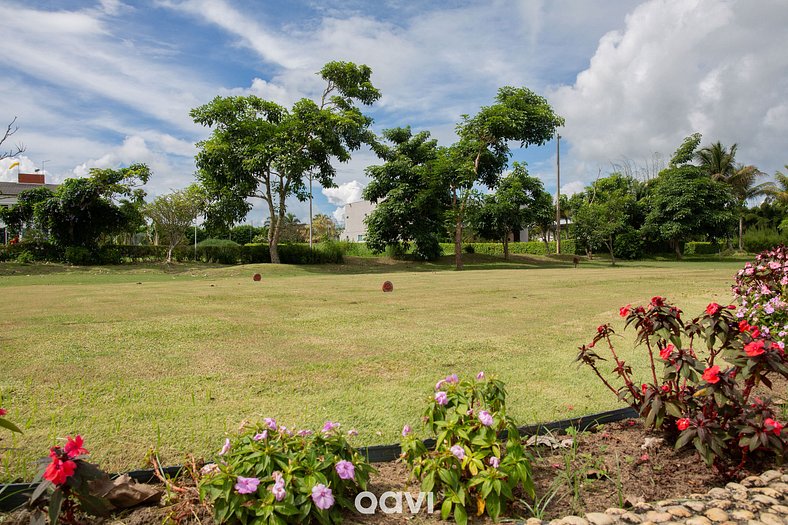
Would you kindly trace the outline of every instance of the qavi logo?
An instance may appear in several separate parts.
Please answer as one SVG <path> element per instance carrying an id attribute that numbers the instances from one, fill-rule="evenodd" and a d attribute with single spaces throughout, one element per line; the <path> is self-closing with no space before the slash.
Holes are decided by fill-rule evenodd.
<path id="1" fill-rule="evenodd" d="M 411 514 L 417 514 L 421 509 L 426 498 L 427 504 L 427 513 L 433 514 L 434 510 L 434 496 L 432 492 L 420 492 L 415 499 L 411 493 L 407 492 L 399 492 L 387 491 L 382 493 L 379 499 L 371 492 L 365 491 L 358 494 L 355 499 L 355 508 L 359 513 L 369 515 L 374 514 L 377 507 L 385 514 L 403 514 L 403 494 L 406 503 Z"/>

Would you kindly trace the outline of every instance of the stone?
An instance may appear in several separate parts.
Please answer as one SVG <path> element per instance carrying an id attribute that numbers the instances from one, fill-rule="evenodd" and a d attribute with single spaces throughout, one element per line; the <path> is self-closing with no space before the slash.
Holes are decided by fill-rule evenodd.
<path id="1" fill-rule="evenodd" d="M 687 498 L 691 500 L 700 500 L 706 498 L 706 494 L 703 494 L 691 493 Z"/>
<path id="2" fill-rule="evenodd" d="M 662 523 L 667 522 L 672 520 L 673 515 L 667 512 L 650 511 L 645 514 L 645 519 L 654 523 Z"/>
<path id="3" fill-rule="evenodd" d="M 750 500 L 759 504 L 759 505 L 768 507 L 774 505 L 779 504 L 779 501 L 772 497 L 761 494 L 751 494 Z"/>
<path id="4" fill-rule="evenodd" d="M 686 507 L 682 506 L 671 506 L 665 508 L 665 511 L 671 514 L 672 516 L 680 518 L 688 518 L 692 516 L 692 512 L 689 511 Z"/>
<path id="5" fill-rule="evenodd" d="M 732 482 L 727 484 L 725 488 L 731 491 L 746 491 L 747 487 L 738 483 L 737 483 Z"/>
<path id="6" fill-rule="evenodd" d="M 712 525 L 712 522 L 707 518 L 703 516 L 696 516 L 698 517 L 691 518 L 685 521 L 686 525 Z"/>
<path id="7" fill-rule="evenodd" d="M 729 517 L 727 513 L 723 510 L 719 508 L 714 507 L 709 509 L 705 512 L 705 516 L 710 520 L 714 522 L 723 522 L 728 521 Z"/>
<path id="8" fill-rule="evenodd" d="M 619 516 L 627 512 L 626 511 L 625 509 L 617 508 L 609 508 L 605 510 L 605 513 L 612 516 Z"/>
<path id="9" fill-rule="evenodd" d="M 783 494 L 788 494 L 788 483 L 778 482 L 774 482 L 770 484 L 770 488 L 785 493 Z"/>
<path id="10" fill-rule="evenodd" d="M 615 518 L 604 513 L 598 512 L 593 512 L 591 513 L 585 513 L 585 519 L 593 525 L 613 525 L 615 522 Z"/>
<path id="11" fill-rule="evenodd" d="M 770 509 L 774 511 L 783 514 L 788 515 L 788 506 L 782 505 L 773 505 Z"/>
<path id="12" fill-rule="evenodd" d="M 768 483 L 772 481 L 782 477 L 782 473 L 776 470 L 769 470 L 761 474 L 760 478 L 766 483 Z"/>
<path id="13" fill-rule="evenodd" d="M 704 511 L 706 507 L 706 504 L 700 501 L 686 501 L 683 505 L 688 508 L 695 512 L 699 513 Z"/>
<path id="14" fill-rule="evenodd" d="M 589 522 L 585 519 L 577 516 L 565 516 L 560 522 L 564 525 L 588 525 Z"/>
<path id="15" fill-rule="evenodd" d="M 761 488 L 755 488 L 751 489 L 751 493 L 756 493 L 763 494 L 770 497 L 775 498 L 779 498 L 781 493 L 773 488 L 767 487 L 763 487 Z"/>
<path id="16" fill-rule="evenodd" d="M 751 512 L 746 510 L 738 509 L 730 513 L 731 517 L 737 520 L 750 520 L 755 519 L 755 515 Z"/>
<path id="17" fill-rule="evenodd" d="M 636 524 L 641 524 L 642 518 L 632 512 L 626 512 L 620 516 L 620 520 L 627 523 Z"/>
<path id="18" fill-rule="evenodd" d="M 786 522 L 780 517 L 775 514 L 770 513 L 766 512 L 760 513 L 760 521 L 767 525 L 785 525 Z"/>
<path id="19" fill-rule="evenodd" d="M 639 502 L 633 506 L 633 509 L 637 511 L 642 513 L 650 511 L 654 509 L 653 505 L 647 503 Z"/>
<path id="20" fill-rule="evenodd" d="M 748 520 L 747 524 L 750 525 L 764 525 L 761 521 L 755 520 Z"/>
<path id="21" fill-rule="evenodd" d="M 548 525 L 561 525 L 563 521 L 562 519 L 558 518 L 550 521 Z"/>
<path id="22" fill-rule="evenodd" d="M 762 487 L 767 484 L 758 476 L 748 476 L 741 481 L 741 484 L 747 487 Z"/>
<path id="23" fill-rule="evenodd" d="M 713 507 L 721 509 L 726 510 L 732 506 L 731 501 L 726 499 L 714 499 L 709 502 L 709 507 Z"/>
<path id="24" fill-rule="evenodd" d="M 720 488 L 712 488 L 707 493 L 710 497 L 718 499 L 724 499 L 729 497 L 729 493 L 726 489 Z"/>
<path id="25" fill-rule="evenodd" d="M 537 518 L 533 517 L 532 518 L 528 518 L 525 523 L 527 524 L 525 525 L 543 525 L 543 521 Z"/>
<path id="26" fill-rule="evenodd" d="M 656 502 L 655 505 L 657 507 L 664 507 L 673 506 L 679 504 L 679 501 L 674 499 L 669 499 L 665 500 L 661 500 Z"/>

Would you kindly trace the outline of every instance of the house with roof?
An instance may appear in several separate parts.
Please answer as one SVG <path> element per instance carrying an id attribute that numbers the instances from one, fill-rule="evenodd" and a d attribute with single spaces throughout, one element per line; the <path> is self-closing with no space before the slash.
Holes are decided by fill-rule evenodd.
<path id="1" fill-rule="evenodd" d="M 17 203 L 19 194 L 24 191 L 43 186 L 55 192 L 59 185 L 45 183 L 45 175 L 41 173 L 18 173 L 17 182 L 0 181 L 0 207 L 8 208 L 13 206 Z M 0 220 L 0 241 L 7 244 L 9 240 L 6 225 Z"/>

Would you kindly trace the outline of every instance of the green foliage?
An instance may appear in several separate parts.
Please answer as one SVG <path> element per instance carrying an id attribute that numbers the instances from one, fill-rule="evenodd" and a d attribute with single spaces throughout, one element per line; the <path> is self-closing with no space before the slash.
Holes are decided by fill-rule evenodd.
<path id="1" fill-rule="evenodd" d="M 710 242 L 688 242 L 684 244 L 684 255 L 716 255 L 720 253 L 720 248 L 719 244 Z"/>
<path id="2" fill-rule="evenodd" d="M 521 490 L 533 498 L 534 489 L 529 458 L 522 445 L 516 423 L 506 415 L 506 391 L 503 383 L 493 378 L 486 379 L 481 372 L 476 379 L 459 381 L 456 374 L 438 382 L 434 395 L 430 397 L 423 418 L 424 426 L 435 438 L 435 450 L 428 450 L 423 442 L 410 433 L 410 426 L 403 428 L 402 457 L 410 468 L 413 476 L 421 481 L 421 490 L 425 492 L 438 491 L 442 500 L 441 511 L 442 520 L 452 516 L 458 524 L 465 525 L 468 521 L 468 515 L 475 511 L 478 516 L 486 513 L 495 521 L 514 497 L 515 491 Z"/>
<path id="3" fill-rule="evenodd" d="M 788 232 L 781 233 L 774 229 L 756 227 L 748 229 L 744 234 L 743 239 L 743 246 L 746 251 L 750 253 L 758 253 L 772 248 L 782 243 L 788 243 Z"/>
<path id="4" fill-rule="evenodd" d="M 264 424 L 247 425 L 241 435 L 226 442 L 225 452 L 199 482 L 200 498 L 213 504 L 216 522 L 281 524 L 317 522 L 326 525 L 340 522 L 343 511 L 354 511 L 354 500 L 357 493 L 366 489 L 370 474 L 375 471 L 364 458 L 352 448 L 342 433 L 330 422 L 319 432 L 304 431 L 294 432 L 278 426 L 274 420 L 268 418 Z M 320 509 L 312 495 L 319 484 L 330 490 L 333 501 L 328 509 Z M 253 490 L 244 487 L 242 477 L 252 481 Z M 352 478 L 348 475 L 347 464 L 352 464 Z"/>
<path id="5" fill-rule="evenodd" d="M 413 135 L 409 127 L 384 130 L 383 135 L 392 145 L 376 144 L 374 149 L 385 164 L 367 167 L 366 174 L 372 179 L 364 191 L 364 198 L 379 205 L 364 221 L 367 227 L 366 244 L 377 253 L 381 253 L 389 246 L 402 244 L 406 249 L 413 243 L 413 256 L 420 260 L 433 260 L 440 256 L 439 238 L 443 233 L 444 212 L 449 205 L 449 188 L 442 171 L 437 168 L 438 154 L 437 141 L 429 139 L 430 133 L 426 131 Z"/>
<path id="6" fill-rule="evenodd" d="M 21 234 L 25 229 L 40 228 L 40 226 L 35 220 L 35 209 L 38 204 L 51 198 L 53 194 L 49 188 L 42 186 L 20 192 L 17 198 L 17 203 L 10 207 L 0 207 L 0 220 L 6 224 L 10 234 L 14 235 Z"/>
<path id="7" fill-rule="evenodd" d="M 627 260 L 637 260 L 643 258 L 644 248 L 644 243 L 641 232 L 634 230 L 629 230 L 619 234 L 615 237 L 613 249 L 615 258 Z"/>
<path id="8" fill-rule="evenodd" d="M 550 241 L 545 247 L 545 243 L 538 241 L 530 241 L 526 242 L 512 242 L 508 244 L 510 254 L 531 255 L 546 255 L 555 253 L 555 241 Z M 503 255 L 504 249 L 502 243 L 465 243 L 464 247 L 465 253 L 472 253 L 488 255 Z M 575 253 L 575 241 L 563 239 L 561 243 L 562 247 L 562 253 L 567 253 L 571 254 Z M 440 245 L 444 255 L 450 255 L 454 253 L 454 244 L 446 243 Z"/>
<path id="9" fill-rule="evenodd" d="M 205 262 L 224 264 L 237 264 L 241 259 L 242 247 L 237 243 L 224 239 L 207 239 L 197 244 L 197 257 Z"/>
<path id="10" fill-rule="evenodd" d="M 702 135 L 699 133 L 695 133 L 685 138 L 681 145 L 676 151 L 670 161 L 669 166 L 671 168 L 675 168 L 690 163 L 695 156 L 695 152 L 700 144 Z"/>
<path id="11" fill-rule="evenodd" d="M 66 262 L 72 265 L 83 266 L 94 264 L 97 262 L 97 258 L 91 249 L 80 246 L 69 246 L 65 248 L 65 253 L 64 258 Z"/>
<path id="12" fill-rule="evenodd" d="M 151 221 L 160 241 L 168 247 L 167 262 L 171 262 L 173 249 L 184 240 L 190 225 L 194 222 L 205 207 L 206 196 L 202 188 L 195 183 L 185 189 L 158 196 L 150 203 L 144 206 L 142 211 Z"/>
<path id="13" fill-rule="evenodd" d="M 34 261 L 34 257 L 32 253 L 26 250 L 22 250 L 16 257 L 16 261 L 21 264 L 28 264 Z"/>

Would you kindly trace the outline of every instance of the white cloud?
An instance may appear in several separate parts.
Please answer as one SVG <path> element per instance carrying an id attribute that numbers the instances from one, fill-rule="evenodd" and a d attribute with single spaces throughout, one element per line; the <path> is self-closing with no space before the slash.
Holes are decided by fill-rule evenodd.
<path id="1" fill-rule="evenodd" d="M 34 173 L 36 169 L 41 167 L 36 165 L 35 162 L 31 159 L 23 155 L 16 156 L 18 157 L 0 159 L 0 181 L 18 182 L 18 173 Z M 20 166 L 9 169 L 10 166 L 18 161 Z M 51 181 L 47 180 L 47 184 Z"/>
<path id="2" fill-rule="evenodd" d="M 574 181 L 561 186 L 561 194 L 564 195 L 571 196 L 577 193 L 584 191 L 586 184 L 580 181 Z"/>
<path id="3" fill-rule="evenodd" d="M 321 191 L 328 199 L 331 204 L 338 206 L 343 206 L 346 204 L 359 201 L 362 199 L 362 194 L 364 187 L 362 184 L 355 180 L 342 184 L 334 188 L 322 188 Z"/>
<path id="4" fill-rule="evenodd" d="M 779 117 L 786 113 L 785 94 L 788 90 L 788 54 L 784 53 L 784 29 L 788 23 L 788 4 L 777 2 L 734 2 L 726 0 L 652 0 L 639 6 L 627 15 L 624 29 L 604 35 L 587 68 L 578 74 L 573 85 L 559 87 L 549 92 L 549 98 L 567 121 L 562 133 L 571 145 L 567 160 L 570 165 L 592 168 L 579 175 L 587 181 L 596 175 L 595 165 L 608 165 L 617 158 L 647 159 L 656 151 L 668 158 L 685 136 L 697 130 L 703 134 L 703 144 L 718 140 L 726 144 L 739 143 L 737 160 L 755 164 L 770 173 L 784 162 L 784 139 L 788 132 L 788 120 Z"/>

